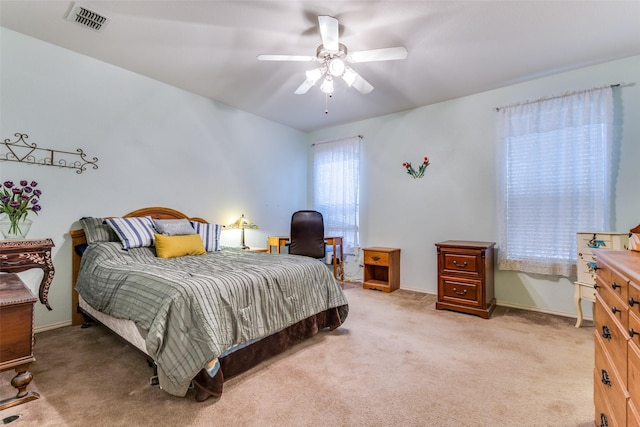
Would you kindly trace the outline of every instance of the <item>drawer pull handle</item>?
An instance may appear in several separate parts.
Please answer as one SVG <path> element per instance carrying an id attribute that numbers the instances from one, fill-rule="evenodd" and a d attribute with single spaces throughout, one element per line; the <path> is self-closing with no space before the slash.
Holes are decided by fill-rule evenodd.
<path id="1" fill-rule="evenodd" d="M 601 334 L 602 338 L 609 339 L 613 338 L 612 337 L 610 329 L 607 325 L 603 325 L 602 328 L 602 332 Z"/>
<path id="2" fill-rule="evenodd" d="M 593 287 L 596 291 L 600 286 L 598 284 L 594 284 Z"/>
<path id="3" fill-rule="evenodd" d="M 640 302 L 636 300 L 635 301 L 633 297 L 629 297 L 628 300 L 628 302 L 630 306 L 634 306 L 637 302 L 638 303 Z"/>
<path id="4" fill-rule="evenodd" d="M 614 282 L 613 281 L 612 285 L 611 285 L 614 290 L 618 288 L 621 288 L 621 286 Z"/>
<path id="5" fill-rule="evenodd" d="M 611 386 L 611 381 L 608 372 L 604 369 L 602 369 L 601 372 L 601 381 L 604 385 L 609 386 Z"/>
<path id="6" fill-rule="evenodd" d="M 612 306 L 611 310 L 613 314 L 617 314 L 615 313 L 620 312 L 622 311 L 616 308 L 618 307 Z"/>
<path id="7" fill-rule="evenodd" d="M 600 421 L 601 419 L 600 426 L 598 427 L 608 427 L 608 423 L 606 415 L 603 413 L 601 413 L 600 416 Z"/>
<path id="8" fill-rule="evenodd" d="M 453 263 L 455 266 L 464 267 L 465 267 L 469 264 L 465 261 L 461 264 L 459 265 L 456 259 L 455 261 L 454 259 Z"/>
<path id="9" fill-rule="evenodd" d="M 629 334 L 632 339 L 635 335 L 640 335 L 640 332 L 636 331 L 632 328 L 629 328 L 628 331 Z"/>
<path id="10" fill-rule="evenodd" d="M 457 288 L 454 287 L 452 291 L 458 295 L 462 295 L 460 296 L 466 295 L 467 291 L 465 288 L 463 291 L 458 291 Z"/>
<path id="11" fill-rule="evenodd" d="M 373 255 L 372 260 L 377 261 L 381 260 L 380 259 L 380 257 L 378 256 L 374 256 Z"/>

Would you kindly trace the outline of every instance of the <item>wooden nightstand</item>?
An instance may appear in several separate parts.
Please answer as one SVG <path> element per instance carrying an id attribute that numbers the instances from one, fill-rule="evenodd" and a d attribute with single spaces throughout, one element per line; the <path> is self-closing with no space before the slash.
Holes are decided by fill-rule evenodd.
<path id="1" fill-rule="evenodd" d="M 377 247 L 363 248 L 364 267 L 363 288 L 380 290 L 386 292 L 392 292 L 400 287 L 400 249 L 395 248 Z"/>
<path id="2" fill-rule="evenodd" d="M 24 403 L 39 398 L 39 394 L 31 391 L 27 393 L 27 387 L 32 379 L 32 374 L 27 370 L 29 366 L 35 359 L 33 355 L 33 327 L 34 303 L 38 300 L 25 285 L 16 274 L 1 274 L 0 279 L 0 343 L 0 371 L 15 369 L 16 374 L 10 382 L 19 391 L 15 397 L 0 400 L 0 410 Z"/>
<path id="3" fill-rule="evenodd" d="M 447 309 L 477 315 L 485 319 L 489 318 L 496 305 L 496 301 L 494 297 L 494 256 L 493 249 L 495 242 L 453 241 L 447 241 L 436 244 L 438 257 L 438 296 L 435 309 Z"/>

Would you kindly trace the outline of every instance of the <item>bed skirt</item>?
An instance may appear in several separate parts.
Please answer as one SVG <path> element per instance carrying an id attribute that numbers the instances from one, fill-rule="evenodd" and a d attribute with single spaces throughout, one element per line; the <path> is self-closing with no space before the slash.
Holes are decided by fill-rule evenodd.
<path id="1" fill-rule="evenodd" d="M 218 398 L 222 395 L 224 381 L 232 378 L 248 370 L 262 362 L 279 354 L 298 343 L 316 335 L 321 330 L 327 328 L 332 330 L 341 325 L 345 317 L 344 313 L 348 310 L 347 305 L 327 310 L 302 320 L 279 332 L 269 336 L 220 358 L 220 368 L 214 377 L 210 376 L 204 369 L 199 372 L 193 380 L 196 392 L 195 401 L 202 402 L 211 397 Z"/>

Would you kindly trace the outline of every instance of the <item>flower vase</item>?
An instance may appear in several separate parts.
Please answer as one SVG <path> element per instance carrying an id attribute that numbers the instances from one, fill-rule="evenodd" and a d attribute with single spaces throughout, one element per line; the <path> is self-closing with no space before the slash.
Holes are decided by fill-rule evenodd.
<path id="1" fill-rule="evenodd" d="M 25 238 L 29 231 L 32 224 L 32 221 L 29 219 L 20 220 L 13 222 L 6 218 L 0 221 L 0 231 L 5 239 L 21 239 Z"/>

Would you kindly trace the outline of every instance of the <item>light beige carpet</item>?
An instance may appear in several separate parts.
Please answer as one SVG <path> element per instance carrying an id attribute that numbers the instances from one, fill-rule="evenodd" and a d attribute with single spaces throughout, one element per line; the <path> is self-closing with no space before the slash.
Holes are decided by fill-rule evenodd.
<path id="1" fill-rule="evenodd" d="M 0 412 L 0 419 L 20 414 L 9 426 L 404 426 L 537 426 L 580 427 L 593 425 L 594 410 L 592 397 L 593 329 L 588 325 L 576 330 L 573 319 L 499 307 L 490 320 L 454 312 L 434 310 L 435 296 L 401 290 L 388 294 L 356 288 L 345 289 L 350 305 L 350 314 L 345 324 L 335 331 L 325 332 L 227 383 L 220 399 L 196 403 L 191 392 L 184 398 L 173 397 L 147 383 L 152 372 L 142 356 L 99 326 L 86 329 L 68 327 L 37 334 L 35 350 L 36 362 L 31 366 L 34 378 L 30 389 L 40 392 L 41 399 Z M 9 383 L 12 373 L 5 372 L 0 375 L 1 388 L 0 399 L 15 394 Z"/>

